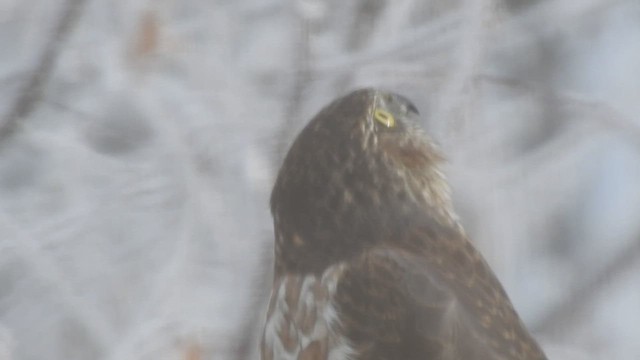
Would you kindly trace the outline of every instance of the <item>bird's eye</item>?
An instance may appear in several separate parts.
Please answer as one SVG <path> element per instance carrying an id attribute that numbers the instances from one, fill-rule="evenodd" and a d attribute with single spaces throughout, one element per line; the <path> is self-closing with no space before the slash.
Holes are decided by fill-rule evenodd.
<path id="1" fill-rule="evenodd" d="M 395 127 L 396 123 L 394 116 L 390 113 L 382 109 L 375 109 L 374 114 L 374 119 L 385 126 L 389 128 L 391 128 Z"/>

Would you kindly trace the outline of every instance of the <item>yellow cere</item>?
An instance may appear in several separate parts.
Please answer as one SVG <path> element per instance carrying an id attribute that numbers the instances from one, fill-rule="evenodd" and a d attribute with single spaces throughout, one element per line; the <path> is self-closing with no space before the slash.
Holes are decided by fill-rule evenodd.
<path id="1" fill-rule="evenodd" d="M 395 126 L 396 124 L 395 119 L 392 114 L 382 109 L 375 109 L 374 114 L 374 119 L 387 127 L 391 128 Z"/>

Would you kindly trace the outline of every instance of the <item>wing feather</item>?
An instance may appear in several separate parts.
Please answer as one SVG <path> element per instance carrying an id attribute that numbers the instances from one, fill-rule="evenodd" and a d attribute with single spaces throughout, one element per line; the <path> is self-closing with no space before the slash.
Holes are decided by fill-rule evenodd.
<path id="1" fill-rule="evenodd" d="M 446 232 L 437 234 L 432 231 L 417 230 L 411 236 L 398 242 L 398 247 L 377 247 L 352 260 L 338 283 L 336 301 L 344 332 L 360 359 L 374 360 L 391 359 L 424 359 L 434 360 L 545 359 L 543 354 L 518 317 L 501 285 L 484 260 L 461 232 Z"/>

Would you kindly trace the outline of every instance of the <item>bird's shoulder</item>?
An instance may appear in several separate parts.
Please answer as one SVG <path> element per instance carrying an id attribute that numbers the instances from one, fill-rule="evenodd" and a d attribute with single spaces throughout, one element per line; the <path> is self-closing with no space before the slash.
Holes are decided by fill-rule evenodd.
<path id="1" fill-rule="evenodd" d="M 359 355 L 353 359 L 434 359 L 449 360 L 473 358 L 478 359 L 543 359 L 543 355 L 522 324 L 501 285 L 482 257 L 461 231 L 433 231 L 429 229 L 416 229 L 392 245 L 375 246 L 347 262 L 338 280 L 334 299 L 344 335 Z"/>

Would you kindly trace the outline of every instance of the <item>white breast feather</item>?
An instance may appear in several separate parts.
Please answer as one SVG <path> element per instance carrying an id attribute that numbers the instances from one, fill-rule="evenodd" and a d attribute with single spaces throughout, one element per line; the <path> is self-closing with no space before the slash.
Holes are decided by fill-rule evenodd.
<path id="1" fill-rule="evenodd" d="M 348 341 L 338 330 L 339 320 L 333 299 L 335 295 L 338 280 L 344 266 L 336 265 L 327 269 L 321 276 L 288 274 L 282 278 L 278 285 L 272 291 L 270 308 L 272 308 L 266 320 L 263 336 L 263 352 L 267 353 L 272 352 L 273 356 L 263 356 L 275 360 L 297 360 L 306 347 L 315 341 L 319 341 L 329 347 L 328 355 L 324 358 L 319 360 L 350 360 L 354 350 L 349 346 Z M 303 329 L 303 319 L 308 316 L 314 316 L 316 320 L 310 330 L 306 332 Z M 288 291 L 299 291 L 298 301 L 291 308 L 287 302 L 287 295 L 291 296 L 296 294 L 287 294 Z M 317 299 L 313 289 L 322 288 L 322 292 L 326 295 L 326 299 Z M 286 334 L 295 339 L 296 346 L 285 346 Z M 289 326 L 288 332 L 284 327 Z"/>

